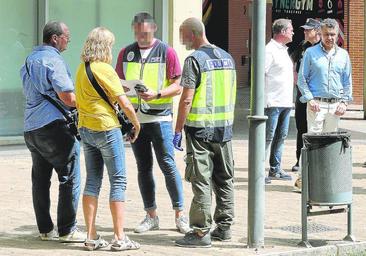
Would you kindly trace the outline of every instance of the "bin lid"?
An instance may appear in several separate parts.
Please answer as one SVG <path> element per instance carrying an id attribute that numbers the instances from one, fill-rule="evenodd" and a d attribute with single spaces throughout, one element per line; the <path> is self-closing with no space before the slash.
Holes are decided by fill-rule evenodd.
<path id="1" fill-rule="evenodd" d="M 342 142 L 343 149 L 346 148 L 350 147 L 350 138 L 351 134 L 349 132 L 341 131 L 342 132 L 338 132 L 316 133 L 309 133 L 303 134 L 303 139 L 305 148 L 309 149 L 307 150 L 312 150 L 322 148 L 339 141 L 343 141 Z"/>

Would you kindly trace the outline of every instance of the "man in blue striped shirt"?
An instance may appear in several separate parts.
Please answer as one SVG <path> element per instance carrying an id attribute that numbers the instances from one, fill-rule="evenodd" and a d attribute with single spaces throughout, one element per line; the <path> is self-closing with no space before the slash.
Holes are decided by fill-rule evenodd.
<path id="1" fill-rule="evenodd" d="M 339 26 L 336 20 L 332 19 L 325 19 L 321 24 L 321 32 L 322 36 L 321 43 L 315 46 L 308 48 L 305 53 L 300 68 L 298 78 L 298 86 L 302 95 L 299 101 L 307 102 L 307 110 L 308 132 L 312 133 L 329 132 L 337 131 L 340 117 L 346 112 L 348 102 L 352 100 L 352 88 L 351 65 L 349 56 L 346 50 L 341 48 L 336 45 L 339 33 Z"/>

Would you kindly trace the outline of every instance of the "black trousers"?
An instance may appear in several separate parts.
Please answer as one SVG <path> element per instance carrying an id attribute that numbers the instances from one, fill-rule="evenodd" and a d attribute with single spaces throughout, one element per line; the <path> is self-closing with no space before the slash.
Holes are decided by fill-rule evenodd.
<path id="1" fill-rule="evenodd" d="M 303 142 L 302 135 L 307 132 L 307 117 L 306 113 L 307 103 L 304 103 L 300 102 L 299 98 L 301 97 L 301 93 L 297 90 L 297 95 L 295 105 L 295 117 L 297 132 L 296 147 L 297 145 L 296 151 L 296 155 L 297 161 L 296 165 L 299 165 L 299 160 L 301 153 L 301 149 L 303 146 Z"/>
<path id="2" fill-rule="evenodd" d="M 80 152 L 80 147 L 79 143 L 67 128 L 65 122 L 60 120 L 56 120 L 41 128 L 31 131 L 25 132 L 24 136 L 26 144 L 31 153 L 32 161 L 32 196 L 34 209 L 38 228 L 40 233 L 49 233 L 54 227 L 50 212 L 50 207 L 51 203 L 50 196 L 51 177 L 54 168 L 58 176 L 59 184 L 59 190 L 57 210 L 57 224 L 59 235 L 62 236 L 72 232 L 76 227 L 76 217 L 80 192 L 80 166 L 79 162 Z"/>

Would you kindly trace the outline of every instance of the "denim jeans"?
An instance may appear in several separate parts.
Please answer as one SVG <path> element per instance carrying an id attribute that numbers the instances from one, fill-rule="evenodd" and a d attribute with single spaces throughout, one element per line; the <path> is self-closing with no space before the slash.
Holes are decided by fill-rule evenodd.
<path id="1" fill-rule="evenodd" d="M 291 108 L 279 107 L 272 107 L 270 108 L 265 108 L 265 113 L 268 117 L 266 124 L 266 156 L 268 156 L 269 148 L 271 145 L 270 152 L 269 162 L 270 166 L 270 172 L 273 173 L 279 172 L 281 169 L 281 160 L 284 142 L 284 141 L 288 134 L 290 115 Z"/>
<path id="2" fill-rule="evenodd" d="M 158 163 L 165 177 L 166 187 L 170 196 L 173 208 L 176 210 L 183 210 L 183 190 L 181 177 L 176 165 L 174 158 L 173 133 L 172 126 L 172 122 L 165 121 L 163 122 L 145 123 L 141 124 L 141 130 L 138 138 L 135 142 L 131 144 L 136 159 L 138 171 L 138 182 L 140 191 L 146 211 L 156 209 L 155 190 L 155 183 L 153 175 L 153 159 L 152 146 L 153 146 Z"/>
<path id="3" fill-rule="evenodd" d="M 76 227 L 76 216 L 80 192 L 80 147 L 79 143 L 69 131 L 64 121 L 57 120 L 41 128 L 31 131 L 25 132 L 24 136 L 26 144 L 31 153 L 32 159 L 32 192 L 33 204 L 38 228 L 40 233 L 49 233 L 54 227 L 50 213 L 50 190 L 52 171 L 54 168 L 58 176 L 59 184 L 59 191 L 57 211 L 57 224 L 59 235 L 62 236 L 72 232 Z"/>
<path id="4" fill-rule="evenodd" d="M 125 160 L 125 152 L 121 130 L 117 128 L 107 131 L 95 131 L 82 127 L 79 130 L 83 145 L 85 160 L 87 177 L 86 178 L 86 182 L 83 195 L 98 197 L 99 195 L 103 177 L 104 164 L 106 165 L 108 173 L 110 185 L 110 192 L 109 201 L 125 201 L 125 193 L 127 182 Z"/>

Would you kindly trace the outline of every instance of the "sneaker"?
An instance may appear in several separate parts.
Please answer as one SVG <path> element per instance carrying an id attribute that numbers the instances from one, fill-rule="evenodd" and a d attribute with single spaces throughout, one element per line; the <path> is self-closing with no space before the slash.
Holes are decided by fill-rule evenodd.
<path id="1" fill-rule="evenodd" d="M 129 239 L 127 235 L 125 235 L 124 239 L 120 240 L 115 240 L 114 238 L 111 242 L 111 250 L 114 251 L 134 250 L 136 250 L 140 248 L 140 244 L 139 243 Z"/>
<path id="2" fill-rule="evenodd" d="M 269 171 L 269 173 L 268 177 L 272 180 L 292 180 L 291 174 L 290 176 L 287 172 L 283 171 L 285 170 L 281 170 L 277 172 L 273 172 Z"/>
<path id="3" fill-rule="evenodd" d="M 298 172 L 299 170 L 299 166 L 300 165 L 296 164 L 292 167 L 292 172 Z"/>
<path id="4" fill-rule="evenodd" d="M 202 237 L 197 234 L 197 233 L 192 231 L 192 232 L 185 234 L 184 238 L 180 239 L 175 241 L 175 245 L 180 246 L 178 247 L 197 248 L 207 248 L 211 247 L 211 239 L 210 234 L 209 232 Z"/>
<path id="5" fill-rule="evenodd" d="M 49 231 L 51 232 L 45 233 L 40 233 L 40 235 L 39 236 L 42 241 L 54 241 L 59 239 L 57 231 L 53 230 Z"/>
<path id="6" fill-rule="evenodd" d="M 89 251 L 98 250 L 96 249 L 107 247 L 109 244 L 106 240 L 102 239 L 103 238 L 99 235 L 97 235 L 97 239 L 93 240 L 94 239 L 86 239 L 84 243 L 85 249 Z"/>
<path id="7" fill-rule="evenodd" d="M 230 229 L 224 230 L 217 226 L 211 233 L 211 239 L 213 240 L 226 241 L 230 241 L 232 236 L 231 234 L 231 230 Z"/>
<path id="8" fill-rule="evenodd" d="M 186 217 L 182 215 L 182 216 L 179 217 L 175 219 L 175 222 L 176 226 L 180 233 L 185 234 L 191 231 L 192 230 L 189 226 L 189 223 L 187 217 Z"/>
<path id="9" fill-rule="evenodd" d="M 137 233 L 141 233 L 146 232 L 152 230 L 158 230 L 159 228 L 159 220 L 158 216 L 156 216 L 153 218 L 152 218 L 148 215 L 146 215 L 145 219 L 135 228 L 134 232 Z"/>
<path id="10" fill-rule="evenodd" d="M 271 184 L 271 179 L 269 177 L 265 177 L 265 185 L 270 184 Z"/>
<path id="11" fill-rule="evenodd" d="M 302 185 L 302 183 L 301 178 L 297 178 L 297 180 L 296 180 L 292 191 L 297 193 L 301 193 Z"/>
<path id="12" fill-rule="evenodd" d="M 85 241 L 87 237 L 85 232 L 82 232 L 76 228 L 76 229 L 69 233 L 69 234 L 62 236 L 59 237 L 59 239 L 61 242 L 65 242 L 80 243 Z"/>

